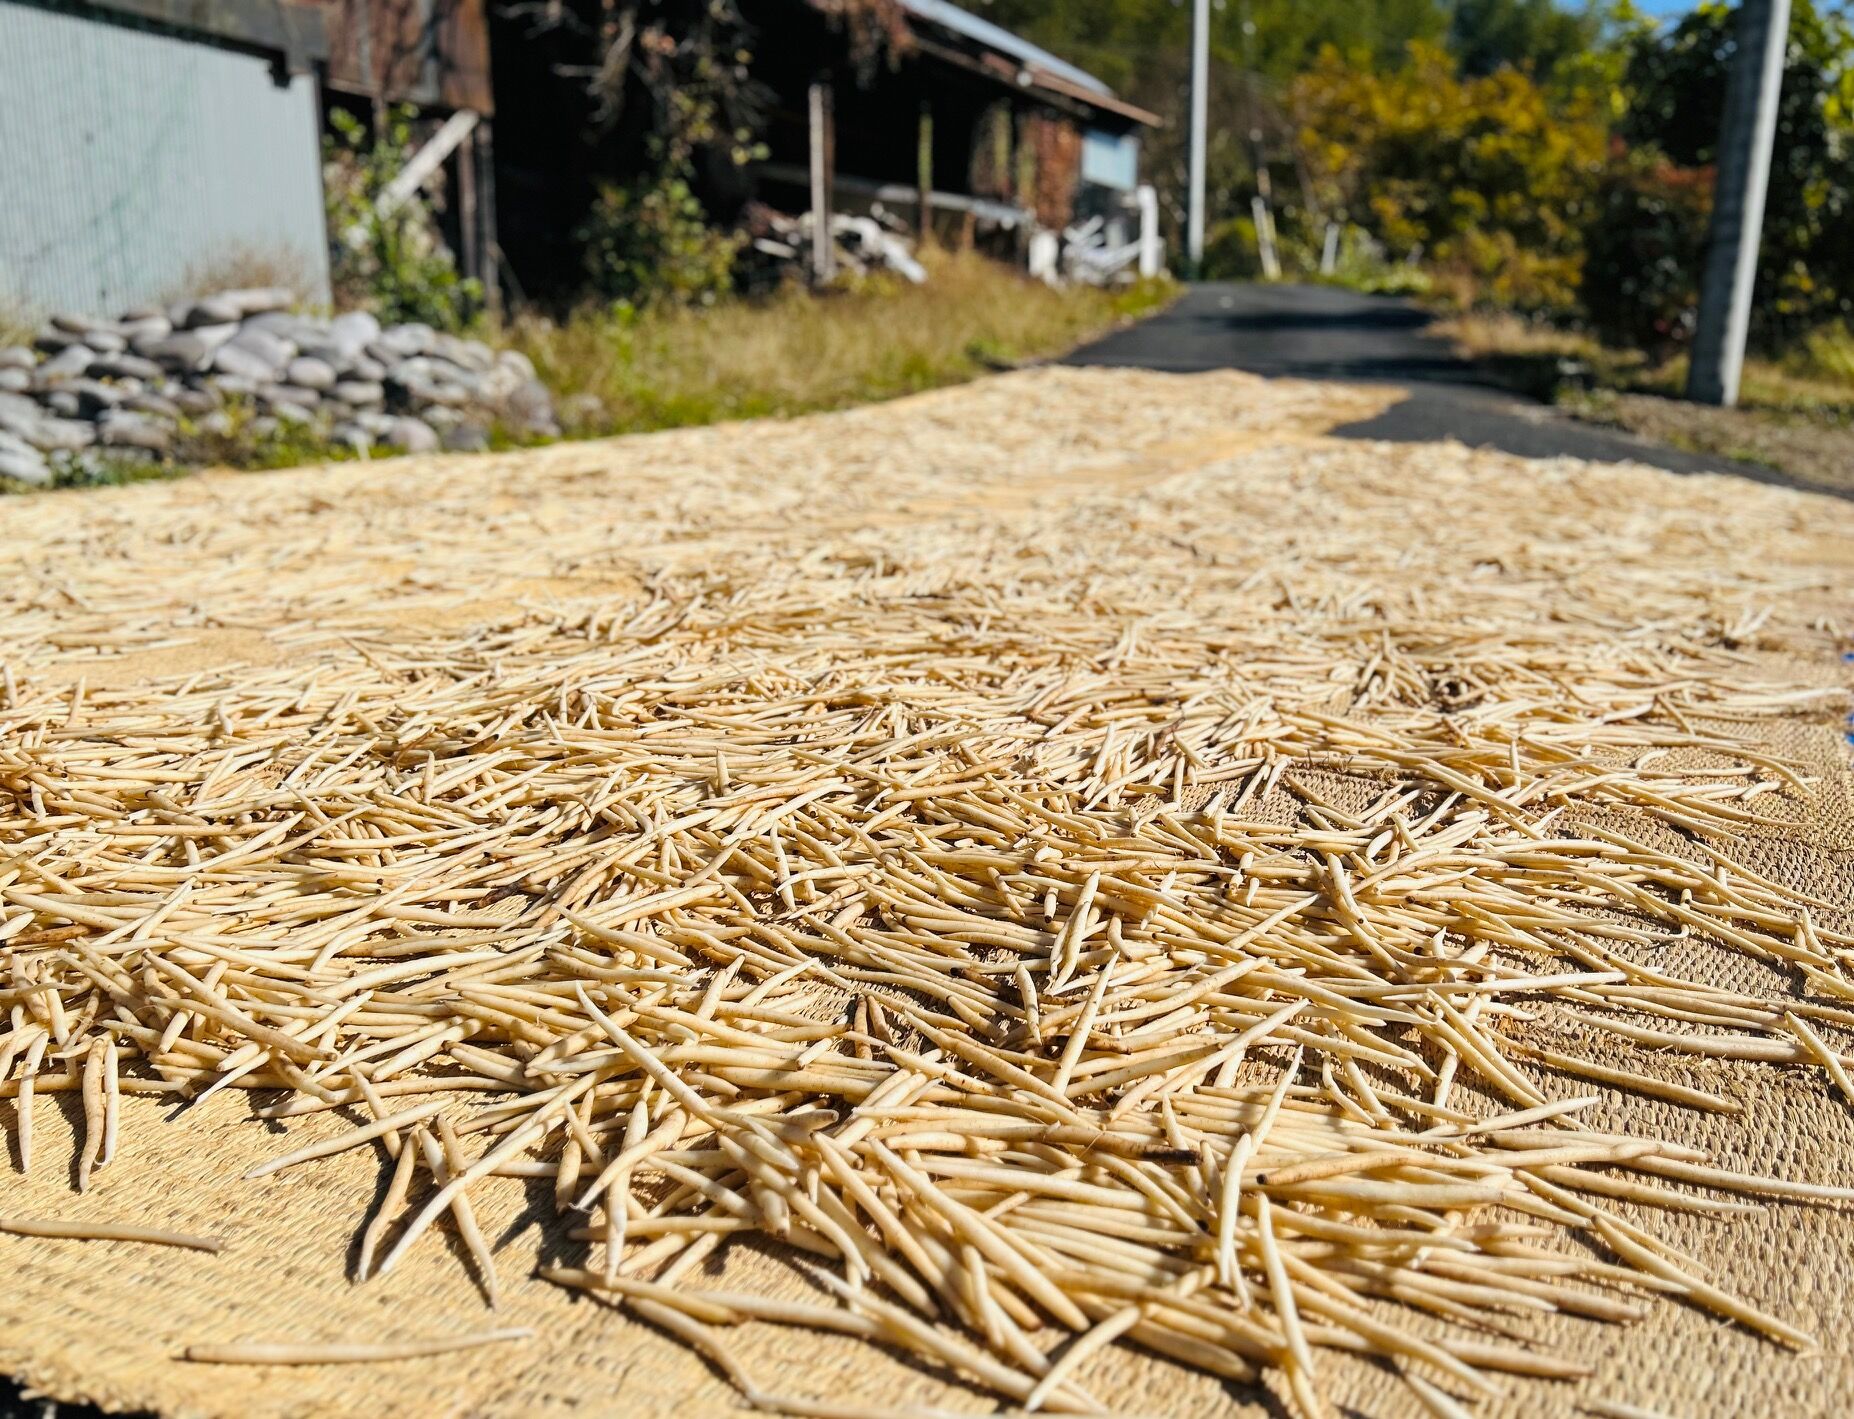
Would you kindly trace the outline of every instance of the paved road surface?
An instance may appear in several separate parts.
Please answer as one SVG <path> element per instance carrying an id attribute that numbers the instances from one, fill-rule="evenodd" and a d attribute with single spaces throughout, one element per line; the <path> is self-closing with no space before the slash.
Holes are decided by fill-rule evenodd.
<path id="1" fill-rule="evenodd" d="M 1194 286 L 1169 310 L 1076 351 L 1068 363 L 1190 372 L 1232 368 L 1267 376 L 1406 385 L 1410 396 L 1381 416 L 1335 430 L 1342 436 L 1399 441 L 1456 440 L 1532 458 L 1568 456 L 1589 460 L 1643 462 L 1679 473 L 1724 472 L 1790 487 L 1793 481 L 1767 469 L 1657 445 L 1623 432 L 1577 421 L 1543 404 L 1501 390 L 1445 340 L 1426 332 L 1432 318 L 1411 301 L 1320 286 L 1206 283 Z"/>

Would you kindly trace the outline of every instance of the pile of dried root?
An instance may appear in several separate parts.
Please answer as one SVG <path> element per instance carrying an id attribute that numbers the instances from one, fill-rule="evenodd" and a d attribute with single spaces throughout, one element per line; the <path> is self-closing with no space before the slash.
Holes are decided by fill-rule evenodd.
<path id="1" fill-rule="evenodd" d="M 275 667 L 109 685 L 107 650 L 158 644 L 212 586 L 237 586 L 214 622 L 307 645 L 304 599 L 359 604 L 386 546 L 459 588 L 525 550 L 488 517 L 412 532 L 422 483 L 348 510 L 300 480 L 245 495 L 235 533 L 186 494 L 40 513 L 40 561 L 14 563 L 0 743 L 0 1084 L 28 1167 L 36 1096 L 81 1092 L 87 1124 L 78 1173 L 135 1164 L 114 1146 L 118 1095 L 255 1089 L 268 1119 L 342 1108 L 373 1120 L 263 1171 L 377 1143 L 391 1178 L 360 1247 L 363 1277 L 454 1226 L 493 1305 L 498 1277 L 471 1195 L 497 1175 L 549 1190 L 585 1254 L 549 1276 L 617 1303 L 702 1349 L 757 1406 L 820 1414 L 870 1410 L 762 1390 L 731 1356 L 725 1329 L 748 1319 L 869 1337 L 977 1381 L 1026 1410 L 1088 1411 L 1082 1362 L 1121 1340 L 1241 1382 L 1277 1368 L 1301 1411 L 1321 1414 L 1321 1350 L 1381 1356 L 1438 1415 L 1509 1374 L 1573 1376 L 1582 1365 L 1526 1346 L 1511 1327 L 1543 1310 L 1627 1320 L 1652 1292 L 1681 1297 L 1799 1348 L 1811 1338 L 1740 1299 L 1638 1220 L 1643 1206 L 1729 1214 L 1753 1198 L 1848 1199 L 1849 1189 L 1728 1172 L 1691 1148 L 1581 1125 L 1591 1094 L 1616 1088 L 1728 1114 L 1734 1099 L 1589 1048 L 1606 1036 L 1687 1056 L 1809 1065 L 1853 1099 L 1854 946 L 1839 902 L 1802 895 L 1734 858 L 1732 836 L 1799 820 L 1819 786 L 1766 743 L 1777 718 L 1838 712 L 1835 696 L 1783 679 L 1773 652 L 1821 651 L 1836 627 L 1796 611 L 1828 586 L 1761 550 L 1757 533 L 1830 515 L 1791 495 L 1746 489 L 1746 520 L 1638 496 L 1656 474 L 1555 467 L 1512 489 L 1439 450 L 1422 487 L 1360 473 L 1356 456 L 1307 446 L 1141 488 L 1041 484 L 1021 465 L 859 483 L 848 518 L 788 438 L 768 437 L 763 466 L 614 487 L 577 471 L 524 475 L 561 540 L 527 553 L 642 576 L 641 592 L 498 611 L 451 630 L 387 617 Z M 776 1237 L 816 1283 L 811 1303 L 701 1289 L 698 1266 L 721 1247 Z M 1140 377 L 1053 373 L 1005 383 L 1040 400 L 1044 434 Z M 1697 939 L 1770 965 L 1767 990 L 1732 989 L 1665 968 L 1668 944 Z M 376 1359 L 379 1346 L 320 1351 L 202 1347 L 200 1359 Z M 231 535 L 234 550 L 189 558 L 187 542 Z M 1418 1328 L 1385 1300 L 1461 1324 Z"/>

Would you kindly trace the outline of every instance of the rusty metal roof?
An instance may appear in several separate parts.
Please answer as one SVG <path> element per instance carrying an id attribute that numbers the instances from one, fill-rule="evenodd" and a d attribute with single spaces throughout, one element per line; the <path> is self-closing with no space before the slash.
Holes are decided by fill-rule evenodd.
<path id="1" fill-rule="evenodd" d="M 1104 81 L 1013 33 L 946 0 L 901 0 L 902 7 L 912 19 L 936 27 L 985 51 L 987 64 L 999 70 L 996 77 L 1138 124 L 1161 127 L 1161 118 L 1118 97 Z"/>
<path id="2" fill-rule="evenodd" d="M 239 48 L 280 55 L 290 73 L 307 73 L 314 63 L 327 59 L 329 48 L 322 15 L 310 6 L 283 0 L 86 0 L 86 4 L 68 7 L 70 12 L 81 16 L 85 8 L 134 17 L 174 30 L 218 39 Z"/>
<path id="3" fill-rule="evenodd" d="M 985 47 L 1013 58 L 1028 67 L 1044 70 L 1097 95 L 1112 97 L 1112 90 L 1103 81 L 1005 29 L 944 0 L 902 0 L 903 8 L 911 15 L 962 35 Z"/>

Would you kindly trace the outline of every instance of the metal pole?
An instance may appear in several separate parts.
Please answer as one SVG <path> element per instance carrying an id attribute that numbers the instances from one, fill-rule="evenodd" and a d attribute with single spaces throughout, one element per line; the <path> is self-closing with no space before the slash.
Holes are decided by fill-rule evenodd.
<path id="1" fill-rule="evenodd" d="M 1189 139 L 1189 191 L 1187 237 L 1187 257 L 1194 275 L 1203 261 L 1205 243 L 1207 169 L 1207 114 L 1208 100 L 1209 0 L 1193 0 L 1193 19 Z"/>
<path id="2" fill-rule="evenodd" d="M 1728 78 L 1718 155 L 1714 205 L 1686 393 L 1693 402 L 1732 406 L 1738 397 L 1779 104 L 1790 14 L 1790 0 L 1742 0 L 1737 23 L 1737 49 Z"/>

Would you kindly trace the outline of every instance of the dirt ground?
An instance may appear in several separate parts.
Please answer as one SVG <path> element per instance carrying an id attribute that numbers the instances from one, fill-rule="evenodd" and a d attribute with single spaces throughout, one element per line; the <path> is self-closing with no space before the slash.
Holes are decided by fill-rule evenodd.
<path id="1" fill-rule="evenodd" d="M 58 700 L 73 735 L 114 712 L 116 743 L 155 743 L 166 728 L 119 719 L 151 694 L 169 695 L 210 736 L 350 682 L 413 693 L 419 665 L 475 656 L 488 680 L 527 673 L 528 647 L 569 628 L 589 641 L 668 634 L 696 609 L 767 634 L 755 588 L 780 584 L 779 625 L 830 627 L 820 657 L 895 626 L 858 610 L 872 585 L 974 666 L 1013 655 L 1013 617 L 1045 617 L 1064 635 L 1113 631 L 1085 653 L 1103 665 L 1210 616 L 1225 630 L 1217 651 L 1267 695 L 1357 707 L 1393 695 L 1378 666 L 1453 656 L 1495 680 L 1540 646 L 1586 675 L 1625 676 L 1687 654 L 1729 667 L 1735 705 L 1759 704 L 1753 737 L 1804 768 L 1807 791 L 1772 795 L 1767 821 L 1731 844 L 1742 862 L 1821 903 L 1826 928 L 1854 929 L 1854 785 L 1841 721 L 1854 616 L 1854 506 L 1723 477 L 1322 436 L 1382 412 L 1397 392 L 1214 375 L 1052 368 L 832 416 L 701 429 L 503 455 L 432 457 L 0 500 L 0 794 L 13 793 L 0 902 L 59 824 L 33 815 L 3 737 Z M 0 1183 L 0 1214 L 122 1218 L 232 1238 L 220 1256 L 0 1236 L 0 1370 L 55 1398 L 178 1415 L 702 1415 L 735 1411 L 739 1395 L 715 1369 L 662 1332 L 528 1274 L 571 1251 L 560 1226 L 515 1179 L 492 1179 L 479 1210 L 506 1277 L 500 1310 L 487 1313 L 453 1236 L 360 1287 L 347 1280 L 360 1229 L 386 1181 L 368 1148 L 253 1183 L 239 1178 L 253 1164 L 353 1125 L 331 1113 L 261 1125 L 251 1098 L 229 1089 L 192 1109 L 148 1097 L 126 1100 L 122 1156 L 80 1199 L 70 1184 L 81 1114 L 70 1094 L 40 1101 L 34 1167 Z M 1676 1417 L 1840 1413 L 1854 1387 L 1854 1210 L 1779 1203 L 1727 1219 L 1680 1212 L 1655 1223 L 1729 1287 L 1820 1337 L 1820 1349 L 1796 1355 L 1669 1297 L 1628 1326 L 1542 1313 L 1502 1321 L 1503 1333 L 1594 1371 L 1574 1384 L 1513 1379 L 1472 1413 L 1538 1419 L 1604 1400 Z M 1734 1118 L 1604 1090 L 1596 1121 L 1706 1148 L 1721 1165 L 1832 1184 L 1854 1184 L 1854 1111 L 1820 1071 L 1723 1061 L 1666 1067 L 1742 1104 Z M 846 1412 L 994 1412 L 996 1403 L 957 1377 L 851 1339 L 743 1326 L 736 1353 L 777 1388 L 837 1399 Z M 533 1340 L 433 1360 L 300 1370 L 186 1364 L 179 1350 L 202 1341 L 476 1329 L 532 1325 Z M 1275 1389 L 1232 1384 L 1119 1347 L 1083 1366 L 1090 1387 L 1119 1413 L 1256 1415 L 1288 1412 Z M 1321 1371 L 1344 1414 L 1420 1413 L 1388 1365 L 1338 1354 Z M 743 1243 L 718 1256 L 697 1282 L 799 1293 L 779 1253 Z M 1787 976 L 1692 941 L 1666 962 L 1746 989 L 1789 990 Z M 959 623 L 933 622 L 936 602 L 958 600 Z M 1665 1067 L 1652 1050 L 1623 1050 L 1644 1071 Z M 1425 693 L 1460 695 L 1453 681 L 1432 676 Z M 801 616 L 792 588 L 816 589 Z"/>
<path id="2" fill-rule="evenodd" d="M 1854 426 L 1845 412 L 1829 408 L 1791 411 L 1753 407 L 1733 409 L 1710 408 L 1656 395 L 1600 392 L 1568 396 L 1562 403 L 1579 418 L 1623 428 L 1642 437 L 1683 449 L 1761 464 L 1789 475 L 1802 484 L 1846 496 L 1854 492 Z"/>

